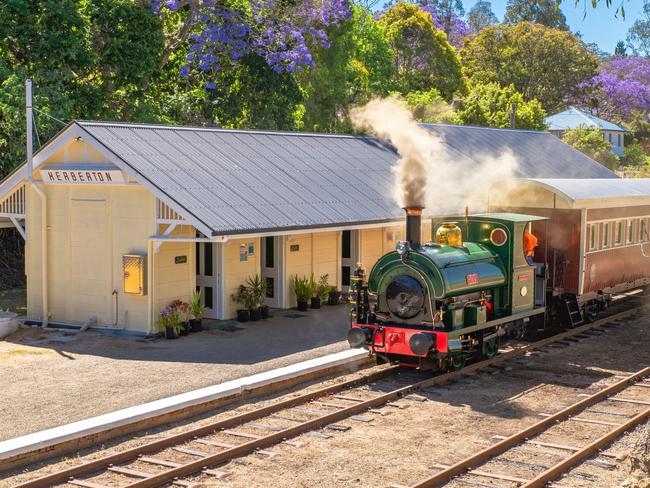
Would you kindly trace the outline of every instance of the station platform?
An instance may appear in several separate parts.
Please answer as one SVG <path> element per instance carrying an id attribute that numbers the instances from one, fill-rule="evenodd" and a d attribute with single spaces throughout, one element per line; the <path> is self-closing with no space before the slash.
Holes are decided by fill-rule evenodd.
<path id="1" fill-rule="evenodd" d="M 299 363 L 350 350 L 345 338 L 349 324 L 347 305 L 339 305 L 306 312 L 289 311 L 259 322 L 229 323 L 227 327 L 211 324 L 210 329 L 173 340 L 112 336 L 89 330 L 83 332 L 59 330 L 44 330 L 38 327 L 23 328 L 0 342 L 0 364 L 3 369 L 0 386 L 3 392 L 3 401 L 0 405 L 0 441 L 11 439 L 194 391 L 271 371 L 276 371 Z M 247 382 L 261 381 L 265 378 L 256 378 Z"/>

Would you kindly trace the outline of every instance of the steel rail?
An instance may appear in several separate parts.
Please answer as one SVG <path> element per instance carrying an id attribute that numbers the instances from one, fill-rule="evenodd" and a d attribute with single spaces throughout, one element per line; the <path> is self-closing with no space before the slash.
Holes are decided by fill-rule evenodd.
<path id="1" fill-rule="evenodd" d="M 397 389 L 380 396 L 279 431 L 163 472 L 155 474 L 148 478 L 137 481 L 126 486 L 134 488 L 158 486 L 179 477 L 198 472 L 208 465 L 222 463 L 239 456 L 249 454 L 261 448 L 281 442 L 288 438 L 348 417 L 403 396 L 413 391 L 444 383 L 486 367 L 502 363 L 548 345 L 629 316 L 643 308 L 639 306 L 581 326 L 501 354 L 491 359 L 471 364 L 460 370 L 435 376 Z M 367 376 L 332 386 L 258 409 L 166 438 L 110 455 L 17 485 L 17 488 L 47 488 L 53 484 L 67 481 L 71 478 L 107 469 L 110 464 L 116 464 L 136 460 L 138 456 L 171 447 L 191 440 L 196 437 L 210 434 L 218 430 L 233 427 L 271 414 L 284 409 L 361 384 L 385 377 L 397 370 L 397 365 Z"/>
<path id="2" fill-rule="evenodd" d="M 521 485 L 520 488 L 544 488 L 548 482 L 552 481 L 562 474 L 568 471 L 574 466 L 592 455 L 600 449 L 608 445 L 624 433 L 650 417 L 650 407 L 644 411 L 633 417 L 623 424 L 604 435 L 592 443 L 553 466 L 533 479 Z"/>
<path id="3" fill-rule="evenodd" d="M 371 399 L 302 423 L 263 437 L 202 458 L 184 465 L 151 476 L 126 485 L 129 488 L 143 488 L 156 487 L 177 478 L 199 472 L 207 466 L 226 462 L 236 457 L 249 454 L 259 449 L 264 448 L 313 429 L 338 421 L 401 397 L 413 391 L 440 384 L 491 365 L 498 364 L 519 356 L 557 341 L 580 334 L 587 330 L 599 327 L 614 320 L 626 317 L 637 311 L 642 307 L 637 307 L 603 319 L 562 333 L 500 355 L 494 358 L 469 365 L 460 370 L 433 377 L 410 385 L 405 386 Z M 629 378 L 623 381 L 629 382 Z"/>
<path id="4" fill-rule="evenodd" d="M 576 413 L 581 411 L 590 406 L 601 401 L 609 396 L 626 388 L 646 376 L 650 375 L 650 367 L 646 367 L 638 372 L 588 397 L 583 399 L 540 421 L 473 455 L 437 473 L 410 486 L 410 488 L 431 488 L 441 486 L 455 477 L 463 474 L 480 465 L 520 444 L 532 436 L 540 434 L 558 422 L 567 418 Z M 532 486 L 545 486 L 541 484 Z"/>
<path id="5" fill-rule="evenodd" d="M 259 419 L 287 408 L 324 396 L 337 393 L 346 389 L 380 379 L 396 372 L 400 366 L 392 366 L 364 376 L 347 381 L 275 403 L 241 414 L 180 433 L 123 451 L 105 456 L 92 461 L 19 484 L 16 488 L 49 488 L 55 483 L 66 482 L 69 478 L 95 472 L 107 468 L 111 464 L 116 464 L 136 460 L 140 455 L 153 452 L 188 441 L 198 436 L 206 435 L 218 430 L 230 428 L 250 421 Z"/>

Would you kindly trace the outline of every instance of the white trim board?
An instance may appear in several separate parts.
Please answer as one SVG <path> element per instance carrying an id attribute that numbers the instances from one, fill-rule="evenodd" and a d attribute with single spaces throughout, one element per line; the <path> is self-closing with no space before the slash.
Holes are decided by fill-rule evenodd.
<path id="1" fill-rule="evenodd" d="M 348 349 L 340 352 L 309 360 L 246 377 L 131 407 L 53 428 L 0 442 L 0 462 L 22 454 L 44 449 L 73 440 L 188 407 L 243 393 L 275 382 L 296 378 L 318 371 L 362 360 L 368 356 L 367 350 L 359 349 Z"/>

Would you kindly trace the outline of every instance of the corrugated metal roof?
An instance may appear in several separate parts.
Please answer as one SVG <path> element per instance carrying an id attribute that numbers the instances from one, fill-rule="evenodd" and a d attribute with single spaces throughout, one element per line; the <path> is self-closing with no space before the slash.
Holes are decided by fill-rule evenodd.
<path id="1" fill-rule="evenodd" d="M 93 122 L 75 122 L 86 132 L 157 189 L 210 229 L 214 235 L 222 235 L 383 222 L 402 218 L 403 213 L 391 199 L 393 179 L 392 167 L 398 157 L 392 149 L 373 138 L 356 136 L 233 130 Z M 521 162 L 521 177 L 547 177 L 578 176 L 588 178 L 617 178 L 609 170 L 566 145 L 549 133 L 452 126 L 426 125 L 429 130 L 443 135 L 451 153 L 460 157 L 486 153 L 496 155 L 508 147 Z"/>
<path id="2" fill-rule="evenodd" d="M 517 130 L 467 126 L 428 124 L 422 124 L 429 130 L 443 137 L 446 144 L 469 158 L 486 154 L 495 158 L 509 149 L 519 162 L 518 176 L 526 178 L 618 178 L 615 174 L 600 164 L 570 146 L 548 132 L 523 130 Z"/>
<path id="3" fill-rule="evenodd" d="M 650 179 L 590 179 L 586 180 L 582 179 L 528 179 L 532 183 L 546 188 L 565 197 L 568 200 L 575 203 L 593 201 L 602 201 L 606 199 L 628 199 L 641 198 L 650 199 Z"/>
<path id="4" fill-rule="evenodd" d="M 556 130 L 561 131 L 579 128 L 581 127 L 598 128 L 605 130 L 627 132 L 627 130 L 615 124 L 593 115 L 588 112 L 578 109 L 574 107 L 570 107 L 569 109 L 547 117 L 545 121 L 550 130 Z"/>

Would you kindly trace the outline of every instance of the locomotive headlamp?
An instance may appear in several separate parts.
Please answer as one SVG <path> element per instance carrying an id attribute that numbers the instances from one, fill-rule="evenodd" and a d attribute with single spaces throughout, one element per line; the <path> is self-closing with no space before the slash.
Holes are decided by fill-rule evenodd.
<path id="1" fill-rule="evenodd" d="M 409 347 L 414 354 L 420 355 L 427 354 L 434 344 L 434 339 L 432 334 L 426 333 L 415 333 L 409 340 Z"/>
<path id="2" fill-rule="evenodd" d="M 364 327 L 362 328 L 358 327 L 354 327 L 349 330 L 347 337 L 350 347 L 355 348 L 361 347 L 365 344 L 369 342 L 371 337 L 371 332 L 369 328 Z"/>
<path id="3" fill-rule="evenodd" d="M 397 253 L 401 256 L 408 256 L 408 255 L 410 251 L 410 246 L 408 241 L 403 240 L 399 241 L 398 241 L 396 245 L 396 249 Z"/>

